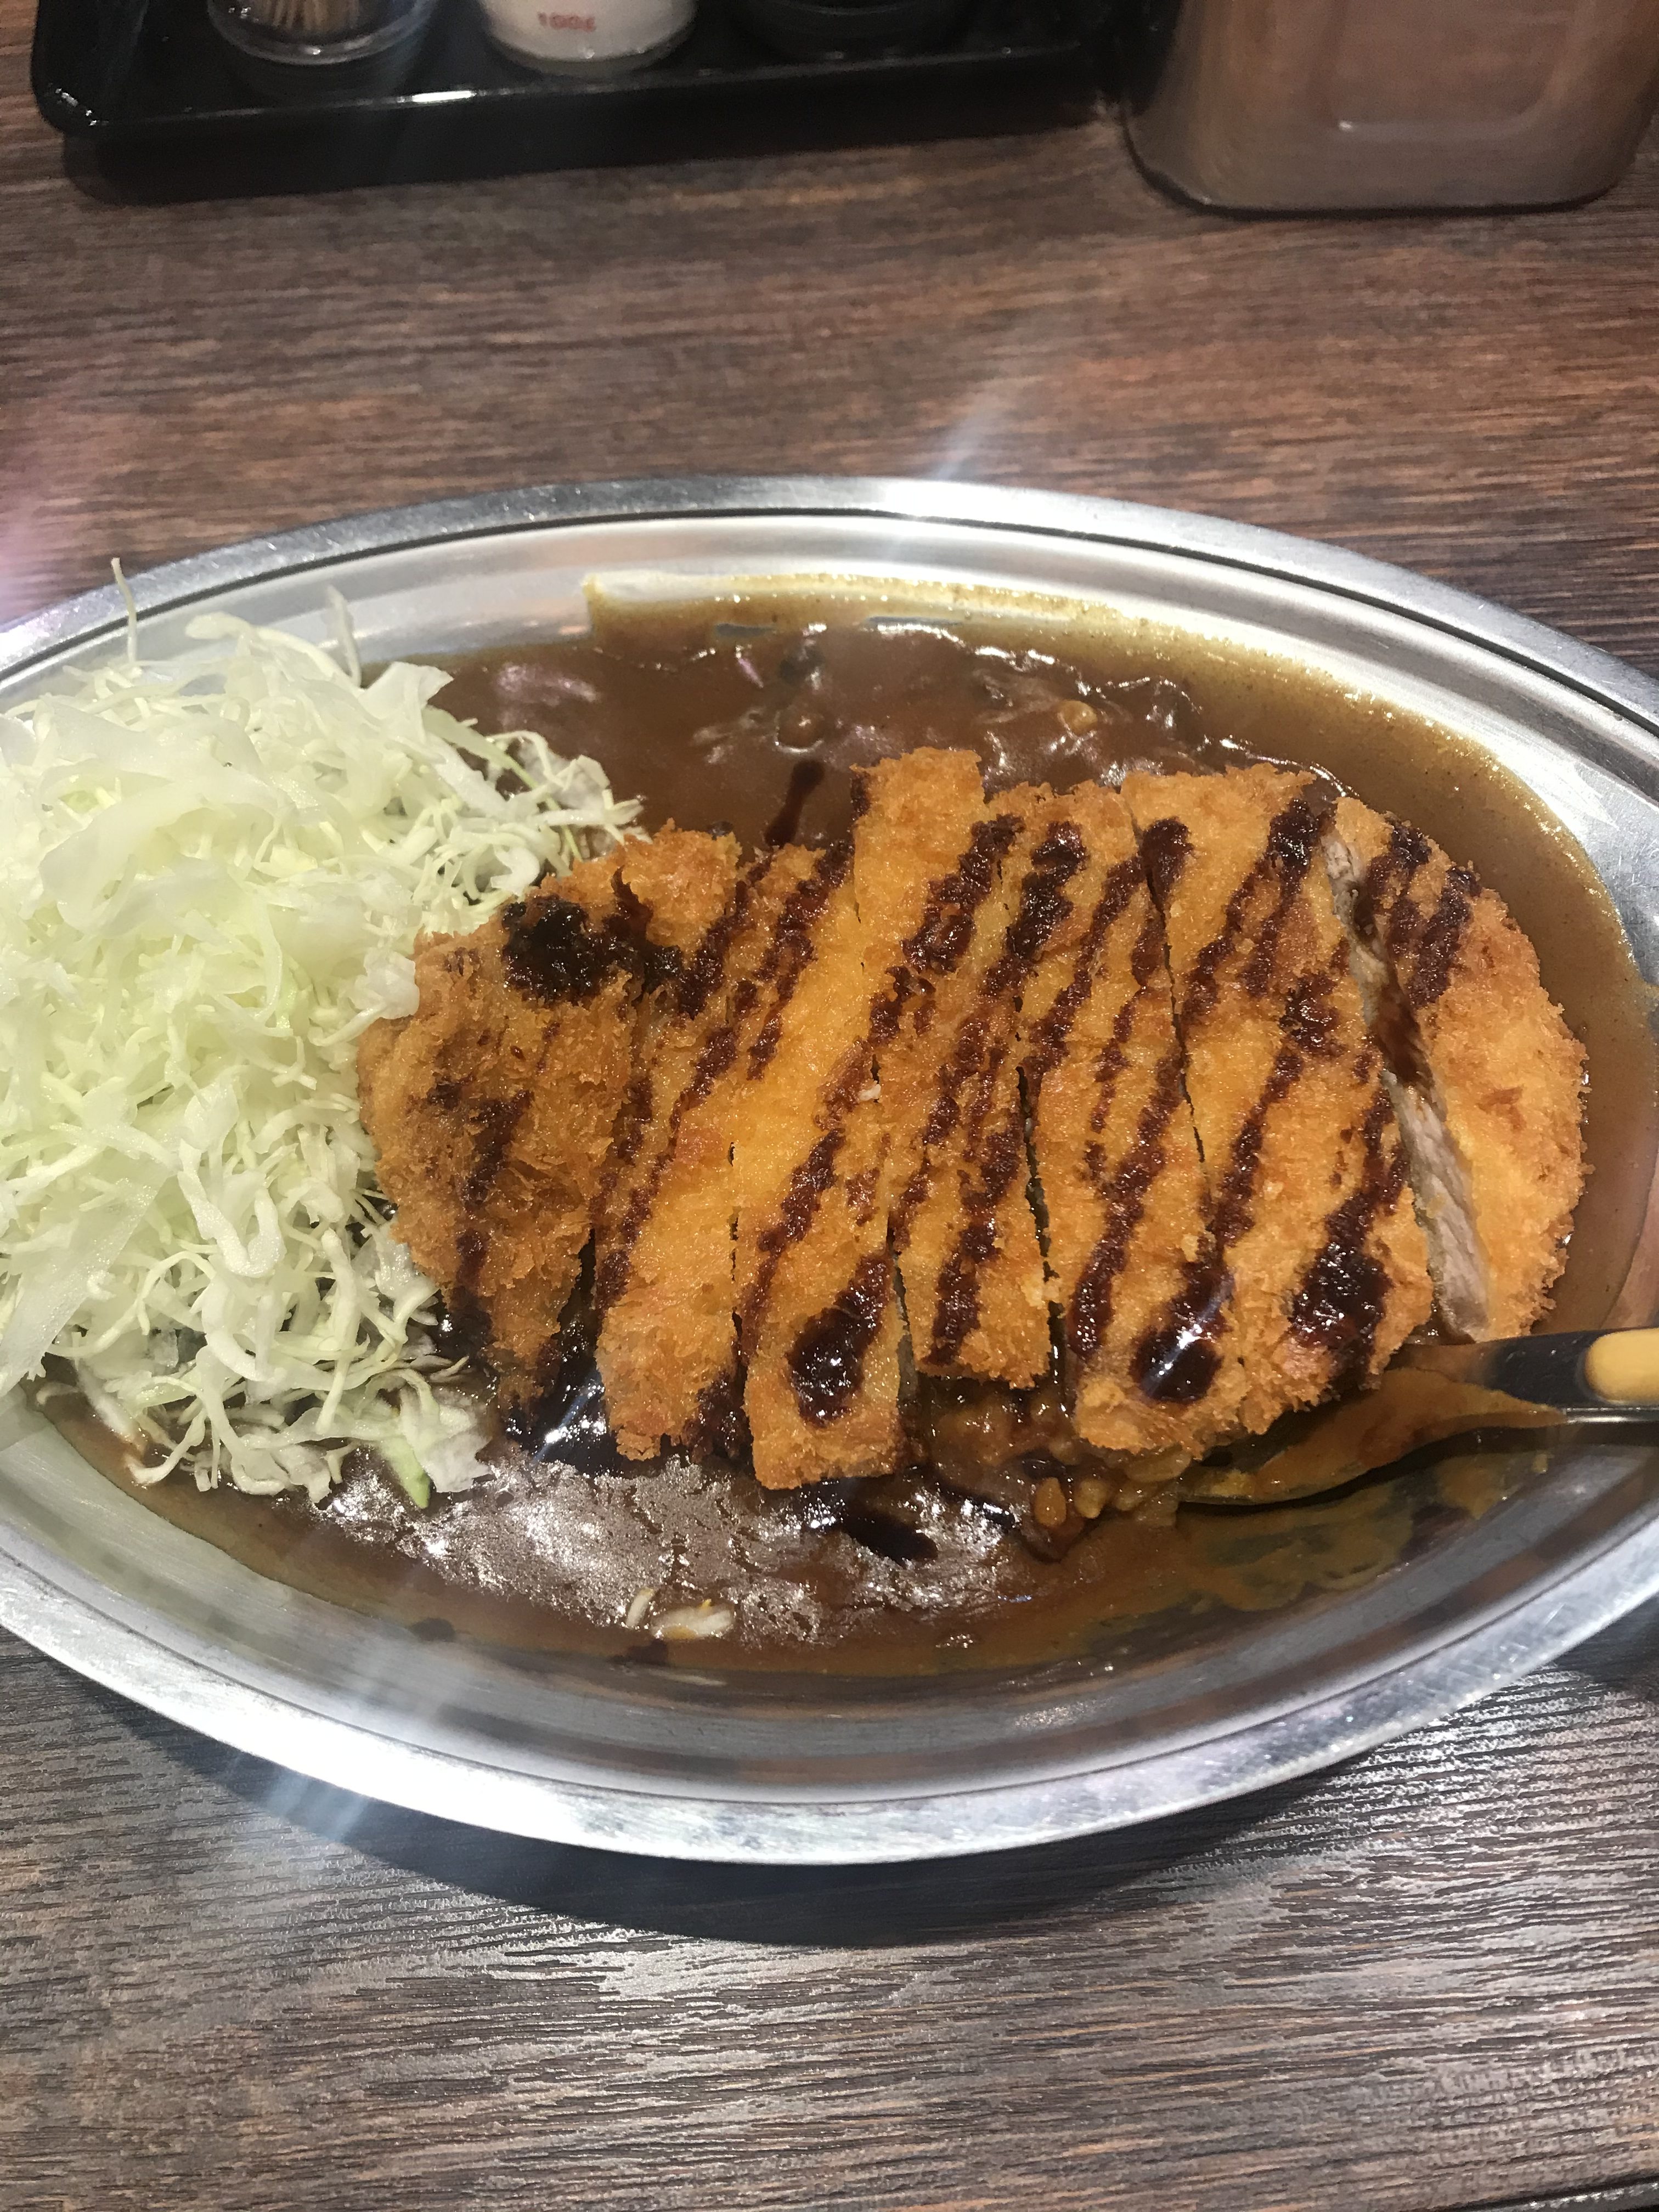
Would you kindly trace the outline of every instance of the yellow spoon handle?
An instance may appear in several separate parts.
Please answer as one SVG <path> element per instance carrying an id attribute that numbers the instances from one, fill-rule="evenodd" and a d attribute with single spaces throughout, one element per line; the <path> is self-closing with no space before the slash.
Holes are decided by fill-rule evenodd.
<path id="1" fill-rule="evenodd" d="M 1659 1327 L 1613 1332 L 1600 1336 L 1589 1346 L 1584 1358 L 1583 1372 L 1586 1383 L 1597 1396 L 1613 1403 L 1659 1403 Z"/>

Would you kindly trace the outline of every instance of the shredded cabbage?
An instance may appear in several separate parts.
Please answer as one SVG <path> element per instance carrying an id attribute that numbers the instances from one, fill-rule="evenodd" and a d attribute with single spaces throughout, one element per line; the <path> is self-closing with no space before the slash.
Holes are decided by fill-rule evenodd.
<path id="1" fill-rule="evenodd" d="M 191 625 L 202 649 L 166 665 L 126 661 L 78 676 L 0 719 L 0 1395 L 38 1371 L 49 1352 L 71 1362 L 94 1410 L 143 1451 L 144 1480 L 187 1463 L 200 1484 L 325 1493 L 352 1446 L 380 1446 L 410 1489 L 465 1487 L 479 1438 L 473 1410 L 433 1349 L 434 1291 L 394 1235 L 355 1097 L 356 1042 L 372 1021 L 414 1010 L 413 946 L 419 933 L 469 927 L 544 872 L 608 846 L 633 818 L 591 760 L 561 761 L 532 733 L 486 739 L 431 705 L 441 672 L 395 663 L 364 686 L 345 626 L 345 665 L 289 635 L 213 615 Z"/>

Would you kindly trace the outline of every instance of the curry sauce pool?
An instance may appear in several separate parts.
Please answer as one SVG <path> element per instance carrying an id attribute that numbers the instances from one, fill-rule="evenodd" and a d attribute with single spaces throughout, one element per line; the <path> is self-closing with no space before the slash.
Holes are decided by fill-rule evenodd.
<path id="1" fill-rule="evenodd" d="M 165 1519 L 292 1588 L 400 1626 L 422 1640 L 459 1638 L 533 1662 L 564 1651 L 719 1668 L 898 1676 L 966 1668 L 1035 1665 L 1104 1649 L 1152 1615 L 1178 1616 L 1192 1633 L 1212 1632 L 1228 1614 L 1267 1613 L 1316 1594 L 1362 1586 L 1452 1518 L 1486 1510 L 1528 1472 L 1539 1446 L 1494 1450 L 1495 1437 L 1461 1439 L 1442 1460 L 1335 1496 L 1244 1513 L 1190 1507 L 1168 1521 L 1116 1520 L 1053 1563 L 1036 1557 L 994 1516 L 905 1480 L 778 1496 L 688 1462 L 627 1480 L 520 1460 L 488 1471 L 476 1491 L 416 1510 L 385 1474 L 360 1468 L 320 1510 L 292 1494 L 268 1500 L 172 1484 L 136 1490 L 97 1424 L 59 1412 L 60 1423 L 78 1448 Z M 654 1622 L 723 1603 L 729 1590 L 739 1623 L 717 1641 L 654 1634 Z"/>
<path id="2" fill-rule="evenodd" d="M 1547 983 L 1590 1049 L 1592 1178 L 1557 1310 L 1564 1327 L 1602 1318 L 1634 1239 L 1631 1191 L 1644 1187 L 1652 1151 L 1651 1059 L 1637 987 L 1615 918 L 1579 857 L 1520 789 L 1469 747 L 1278 662 L 1251 663 L 1189 640 L 1071 629 L 1059 653 L 1052 629 L 1003 617 L 868 629 L 828 606 L 820 617 L 754 595 L 714 606 L 635 615 L 600 609 L 592 637 L 467 663 L 441 703 L 489 728 L 535 726 L 563 753 L 591 752 L 619 790 L 643 792 L 647 827 L 726 823 L 756 843 L 781 821 L 823 849 L 844 833 L 851 769 L 920 744 L 972 748 L 1001 786 L 1038 776 L 1060 787 L 1130 766 L 1192 770 L 1271 758 L 1322 769 L 1372 803 L 1407 811 L 1498 888 L 1540 951 Z M 639 1476 L 585 1471 L 577 1449 L 562 1461 L 504 1460 L 475 1493 L 417 1521 L 365 1473 L 323 1510 L 168 1491 L 149 1499 L 253 1563 L 348 1601 L 435 1621 L 492 1639 L 621 1648 L 641 1639 L 618 1626 L 644 1589 L 666 1607 L 716 1594 L 708 1544 L 745 1576 L 738 1628 L 720 1644 L 721 1661 L 880 1668 L 1048 1654 L 1105 1623 L 1190 1602 L 1248 1602 L 1235 1566 L 1217 1568 L 1210 1547 L 1243 1541 L 1188 1513 L 1167 1527 L 1116 1518 L 1093 1529 L 1058 1561 L 1036 1557 L 988 1501 L 956 1498 L 902 1477 L 859 1500 L 800 1498 L 774 1513 L 724 1468 L 690 1457 Z M 1344 1505 L 1355 1524 L 1392 1532 L 1347 1562 L 1356 1576 L 1376 1570 L 1407 1540 L 1411 1516 Z M 1290 1568 L 1250 1586 L 1294 1595 Z M 591 1553 L 575 1542 L 581 1527 L 605 1532 Z M 268 1528 L 256 1542 L 245 1506 Z"/>

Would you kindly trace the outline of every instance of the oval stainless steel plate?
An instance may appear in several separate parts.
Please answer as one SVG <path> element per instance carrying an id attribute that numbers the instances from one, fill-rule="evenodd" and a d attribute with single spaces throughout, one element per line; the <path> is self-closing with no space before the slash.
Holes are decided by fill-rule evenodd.
<path id="1" fill-rule="evenodd" d="M 264 1579 L 124 1496 L 15 1401 L 0 1411 L 0 1620 L 44 1651 L 157 1711 L 307 1775 L 427 1812 L 532 1836 L 685 1857 L 833 1863 L 940 1856 L 1039 1841 L 1143 1820 L 1322 1766 L 1429 1720 L 1540 1663 L 1659 1589 L 1659 1467 L 1638 1447 L 1595 1444 L 1366 1585 L 1091 1660 L 1012 1672 L 890 1681 L 744 1675 L 518 1656 L 457 1640 L 439 1644 Z M 452 651 L 553 634 L 580 617 L 580 580 L 594 571 L 659 571 L 676 577 L 852 574 L 1080 599 L 1291 656 L 1479 739 L 1534 788 L 1586 847 L 1618 904 L 1644 975 L 1659 976 L 1659 688 L 1613 660 L 1496 607 L 1360 557 L 1232 524 L 1127 505 L 945 483 L 714 480 L 546 489 L 423 506 L 265 538 L 155 570 L 134 583 L 144 652 L 167 653 L 205 605 L 324 637 L 325 585 L 347 595 L 365 657 Z M 119 649 L 125 611 L 109 588 L 0 632 L 0 706 L 29 694 L 58 670 Z"/>

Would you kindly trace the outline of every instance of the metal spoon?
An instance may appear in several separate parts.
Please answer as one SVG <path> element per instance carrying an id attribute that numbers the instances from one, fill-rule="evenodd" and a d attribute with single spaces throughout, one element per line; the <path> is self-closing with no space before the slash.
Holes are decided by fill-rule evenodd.
<path id="1" fill-rule="evenodd" d="M 1395 1364 L 1429 1371 L 1558 1411 L 1571 1423 L 1653 1422 L 1659 1419 L 1659 1327 L 1605 1332 L 1592 1331 L 1513 1338 L 1468 1345 L 1427 1344 L 1406 1347 L 1397 1357 Z"/>
<path id="2" fill-rule="evenodd" d="M 1183 1503 L 1247 1511 L 1320 1496 L 1386 1467 L 1422 1446 L 1480 1429 L 1534 1429 L 1585 1425 L 1659 1423 L 1659 1328 L 1523 1337 L 1471 1345 L 1426 1344 L 1406 1346 L 1372 1391 L 1286 1419 L 1261 1438 L 1246 1440 L 1217 1464 L 1202 1463 L 1179 1478 Z"/>

